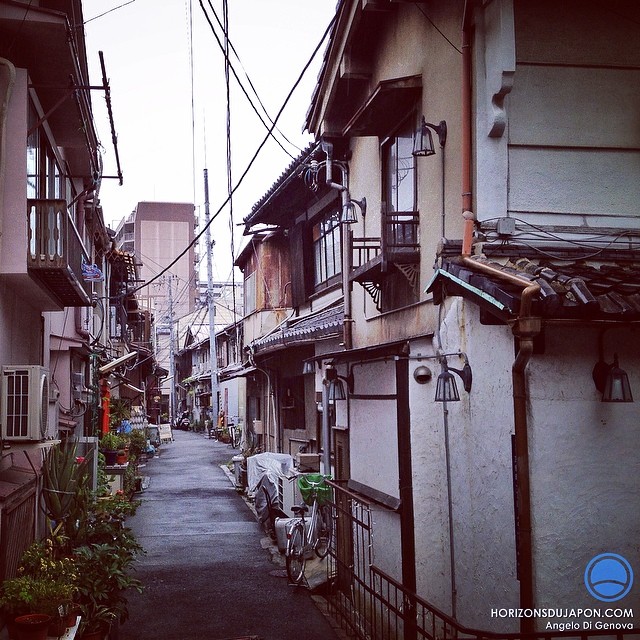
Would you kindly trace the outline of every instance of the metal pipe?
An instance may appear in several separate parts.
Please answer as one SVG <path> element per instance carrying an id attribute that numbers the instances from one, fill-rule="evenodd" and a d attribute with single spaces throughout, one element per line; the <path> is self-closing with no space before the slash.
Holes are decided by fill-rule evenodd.
<path id="1" fill-rule="evenodd" d="M 516 448 L 516 478 L 517 540 L 519 564 L 520 594 L 520 606 L 524 609 L 534 608 L 532 529 L 528 435 L 528 418 L 527 414 L 528 394 L 525 372 L 533 352 L 533 339 L 541 330 L 541 318 L 531 316 L 533 298 L 540 292 L 540 285 L 517 275 L 507 273 L 495 267 L 477 261 L 464 255 L 461 263 L 494 276 L 508 283 L 523 287 L 518 318 L 512 333 L 519 338 L 519 349 L 512 367 L 512 375 L 514 418 L 514 429 Z M 521 618 L 521 632 L 534 632 L 533 619 Z"/>
<path id="2" fill-rule="evenodd" d="M 462 148 L 462 209 L 464 220 L 464 225 L 462 249 L 462 256 L 471 256 L 473 233 L 475 222 L 475 215 L 472 210 L 472 183 L 471 176 L 472 122 L 471 57 L 470 38 L 466 24 L 462 32 L 462 121 L 461 126 Z"/>
<path id="3" fill-rule="evenodd" d="M 331 474 L 331 434 L 329 416 L 329 388 L 330 382 L 327 378 L 323 378 L 322 383 L 322 422 L 321 426 L 322 430 L 322 451 L 323 473 L 326 474 Z"/>
<path id="4" fill-rule="evenodd" d="M 350 253 L 351 245 L 349 239 L 348 225 L 343 223 L 341 237 L 342 280 L 344 312 L 343 329 L 343 341 L 345 350 L 352 349 L 352 319 L 351 296 L 349 276 L 351 265 Z M 346 213 L 350 200 L 348 188 L 348 174 L 346 166 L 341 161 L 334 164 L 340 170 L 342 183 L 333 182 L 333 169 L 334 163 L 332 158 L 333 146 L 330 142 L 322 141 L 322 148 L 326 156 L 325 166 L 326 176 L 326 185 L 341 192 L 341 216 Z"/>

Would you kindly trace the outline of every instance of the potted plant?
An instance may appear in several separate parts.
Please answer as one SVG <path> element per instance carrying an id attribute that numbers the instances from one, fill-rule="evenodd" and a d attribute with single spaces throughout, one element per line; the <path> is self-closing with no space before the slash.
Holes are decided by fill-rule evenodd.
<path id="1" fill-rule="evenodd" d="M 104 434 L 100 440 L 100 448 L 105 457 L 105 462 L 107 466 L 112 466 L 116 463 L 118 451 L 122 448 L 122 439 L 114 432 L 110 431 Z"/>
<path id="2" fill-rule="evenodd" d="M 50 618 L 50 635 L 59 636 L 65 632 L 67 626 L 67 613 L 72 607 L 74 598 L 77 592 L 77 568 L 74 559 L 66 554 L 68 538 L 60 533 L 62 525 L 59 525 L 46 540 L 32 543 L 24 553 L 18 570 L 19 576 L 14 580 L 8 580 L 3 586 L 6 599 L 13 593 L 17 598 L 17 609 L 21 608 L 19 602 L 23 603 L 22 609 L 30 613 L 47 614 Z"/>
<path id="3" fill-rule="evenodd" d="M 83 604 L 80 608 L 81 621 L 79 628 L 79 637 L 83 640 L 103 640 L 108 632 L 111 626 L 117 619 L 117 613 L 105 605 L 101 605 L 94 602 L 90 602 Z"/>
<path id="4" fill-rule="evenodd" d="M 44 639 L 47 635 L 47 629 L 51 621 L 59 617 L 59 608 L 72 600 L 75 589 L 65 578 L 54 579 L 50 576 L 42 576 L 22 575 L 5 581 L 2 585 L 2 594 L 0 598 L 0 605 L 9 623 L 10 637 L 25 635 L 25 631 L 17 632 L 16 626 L 22 623 L 29 629 L 33 629 L 37 636 L 40 625 L 35 623 L 44 622 Z"/>

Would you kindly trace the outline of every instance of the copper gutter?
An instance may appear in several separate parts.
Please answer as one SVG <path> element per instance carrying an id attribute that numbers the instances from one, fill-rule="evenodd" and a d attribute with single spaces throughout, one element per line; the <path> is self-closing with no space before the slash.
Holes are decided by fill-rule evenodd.
<path id="1" fill-rule="evenodd" d="M 476 217 L 472 210 L 472 79 L 470 36 L 472 11 L 475 3 L 471 1 L 465 4 L 462 35 L 462 205 L 464 223 L 461 263 L 477 271 L 485 273 L 522 289 L 518 318 L 512 328 L 512 332 L 519 341 L 518 352 L 512 366 L 515 447 L 516 501 L 516 539 L 520 588 L 520 606 L 527 609 L 534 607 L 534 590 L 531 503 L 527 416 L 528 392 L 525 372 L 533 352 L 533 339 L 541 330 L 541 318 L 532 316 L 532 302 L 540 290 L 541 285 L 472 258 L 472 243 Z M 521 632 L 534 632 L 534 620 L 529 618 L 521 618 Z"/>

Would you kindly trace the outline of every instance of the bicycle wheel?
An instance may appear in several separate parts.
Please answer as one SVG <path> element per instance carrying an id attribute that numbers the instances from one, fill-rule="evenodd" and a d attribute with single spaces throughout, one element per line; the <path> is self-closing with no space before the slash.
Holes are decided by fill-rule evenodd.
<path id="1" fill-rule="evenodd" d="M 327 555 L 330 548 L 333 532 L 333 525 L 332 510 L 329 505 L 324 505 L 319 508 L 317 513 L 318 523 L 318 535 L 314 551 L 319 558 L 323 558 Z"/>
<path id="2" fill-rule="evenodd" d="M 300 523 L 296 523 L 293 527 L 291 531 L 287 546 L 286 563 L 287 574 L 291 583 L 298 584 L 302 581 L 304 574 L 306 560 L 305 556 L 304 541 L 304 526 Z"/>

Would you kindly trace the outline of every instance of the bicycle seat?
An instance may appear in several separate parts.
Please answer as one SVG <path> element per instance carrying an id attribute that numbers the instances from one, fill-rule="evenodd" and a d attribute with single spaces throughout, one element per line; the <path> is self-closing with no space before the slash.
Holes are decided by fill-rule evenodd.
<path id="1" fill-rule="evenodd" d="M 305 513 L 308 512 L 309 508 L 306 504 L 299 504 L 301 505 L 296 505 L 291 508 L 292 512 L 297 516 L 301 514 L 301 513 Z"/>

